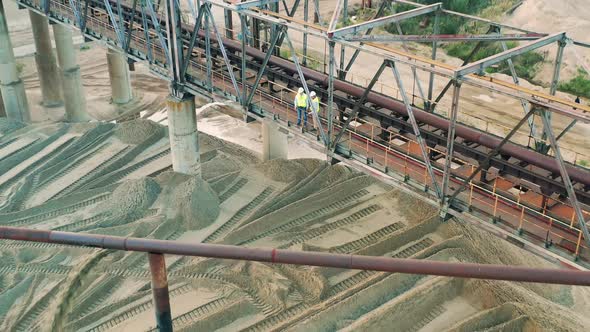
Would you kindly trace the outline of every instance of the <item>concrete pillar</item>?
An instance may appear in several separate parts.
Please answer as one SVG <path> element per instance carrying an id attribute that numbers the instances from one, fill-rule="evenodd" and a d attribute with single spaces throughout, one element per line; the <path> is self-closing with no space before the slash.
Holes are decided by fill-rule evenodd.
<path id="1" fill-rule="evenodd" d="M 287 134 L 282 132 L 279 126 L 274 122 L 270 120 L 262 120 L 262 138 L 263 142 L 262 155 L 262 161 L 267 161 L 269 160 L 282 158 L 286 159 L 288 156 L 288 147 Z"/>
<path id="2" fill-rule="evenodd" d="M 169 96 L 167 101 L 168 117 L 168 123 L 173 166 L 174 171 L 182 173 L 200 176 L 201 174 L 200 156 L 198 140 L 196 116 L 195 103 L 195 97 L 190 95 L 180 99 L 173 96 Z"/>
<path id="3" fill-rule="evenodd" d="M 53 49 L 49 32 L 49 25 L 46 17 L 29 10 L 29 14 L 33 33 L 36 50 L 35 57 L 40 83 L 42 93 L 43 105 L 47 107 L 62 106 L 61 86 L 60 77 L 55 57 L 53 53 Z"/>
<path id="4" fill-rule="evenodd" d="M 0 90 L 2 94 L 5 113 L 8 119 L 25 122 L 30 122 L 30 113 L 23 83 L 18 74 L 13 50 L 9 36 L 9 33 L 2 1 L 0 1 Z"/>
<path id="5" fill-rule="evenodd" d="M 5 112 L 3 100 L 1 90 L 0 93 L 0 117 L 6 117 L 6 113 Z"/>
<path id="6" fill-rule="evenodd" d="M 66 114 L 66 121 L 73 122 L 83 122 L 91 120 L 86 111 L 86 100 L 81 78 L 80 68 L 76 60 L 76 56 L 72 36 L 72 32 L 70 28 L 64 25 L 58 24 L 54 24 L 53 29 L 59 65 L 62 73 L 62 83 L 64 98 L 64 102 Z"/>
<path id="7" fill-rule="evenodd" d="M 129 103 L 133 98 L 133 97 L 129 67 L 126 56 L 120 51 L 109 48 L 107 52 L 107 56 L 108 70 L 111 84 L 112 98 L 113 103 L 120 105 Z"/>

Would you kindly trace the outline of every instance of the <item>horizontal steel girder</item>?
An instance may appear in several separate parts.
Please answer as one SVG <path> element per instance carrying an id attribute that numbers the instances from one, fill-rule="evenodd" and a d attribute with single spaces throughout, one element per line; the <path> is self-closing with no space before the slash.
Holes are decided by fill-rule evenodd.
<path id="1" fill-rule="evenodd" d="M 467 65 L 459 68 L 455 72 L 455 77 L 460 78 L 466 75 L 483 71 L 486 68 L 514 57 L 525 53 L 545 46 L 558 41 L 563 41 L 566 37 L 565 31 L 547 36 L 537 40 L 491 56 Z"/>
<path id="2" fill-rule="evenodd" d="M 399 22 L 404 20 L 423 15 L 434 12 L 442 8 L 442 2 L 434 4 L 387 16 L 375 19 L 365 22 L 345 27 L 328 32 L 328 37 L 340 37 L 357 33 L 358 32 L 385 25 L 391 23 Z"/>
<path id="3" fill-rule="evenodd" d="M 238 11 L 255 7 L 259 7 L 265 5 L 279 2 L 279 0 L 249 0 L 251 1 L 247 1 L 233 4 Z"/>
<path id="4" fill-rule="evenodd" d="M 439 35 L 378 35 L 354 36 L 344 37 L 343 40 L 354 42 L 450 42 L 471 41 L 475 42 L 484 41 L 494 42 L 501 41 L 528 41 L 537 40 L 548 35 L 545 34 L 506 34 L 500 35 L 496 34 L 476 35 L 457 35 L 441 34 Z"/>

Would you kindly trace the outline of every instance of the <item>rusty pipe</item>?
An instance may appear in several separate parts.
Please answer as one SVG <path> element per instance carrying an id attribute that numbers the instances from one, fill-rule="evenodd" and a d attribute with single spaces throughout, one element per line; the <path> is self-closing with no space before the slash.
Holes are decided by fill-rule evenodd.
<path id="1" fill-rule="evenodd" d="M 170 305 L 169 293 L 166 268 L 164 255 L 159 253 L 148 253 L 148 257 L 152 281 L 152 290 L 157 326 L 160 332 L 172 332 L 173 330 L 172 319 Z"/>
<path id="2" fill-rule="evenodd" d="M 399 259 L 387 257 L 376 257 L 356 255 L 310 252 L 260 248 L 250 248 L 230 245 L 208 244 L 103 235 L 97 234 L 87 234 L 9 227 L 0 227 L 0 239 L 41 242 L 92 247 L 99 248 L 153 253 L 255 261 L 273 263 L 304 265 L 401 273 L 467 278 L 486 279 L 572 285 L 590 286 L 590 271 L 538 268 L 485 264 L 457 263 L 410 259 Z"/>

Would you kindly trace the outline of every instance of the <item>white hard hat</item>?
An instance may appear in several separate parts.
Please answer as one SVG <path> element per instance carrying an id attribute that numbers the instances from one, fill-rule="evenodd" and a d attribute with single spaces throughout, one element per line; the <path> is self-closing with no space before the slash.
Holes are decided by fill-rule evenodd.
<path id="1" fill-rule="evenodd" d="M 316 96 L 316 95 L 315 91 L 311 91 L 313 92 L 310 92 L 310 96 L 312 97 Z"/>
<path id="2" fill-rule="evenodd" d="M 304 93 L 304 90 L 301 86 L 298 90 L 299 95 L 300 94 Z"/>

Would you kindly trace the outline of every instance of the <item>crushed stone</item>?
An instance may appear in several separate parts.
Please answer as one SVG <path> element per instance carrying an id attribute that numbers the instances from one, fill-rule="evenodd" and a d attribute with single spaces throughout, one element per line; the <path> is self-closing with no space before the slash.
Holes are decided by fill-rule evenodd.
<path id="1" fill-rule="evenodd" d="M 200 178 L 192 176 L 180 184 L 175 188 L 173 195 L 176 208 L 177 216 L 183 220 L 187 230 L 196 230 L 201 229 L 213 223 L 219 215 L 220 210 L 219 205 L 219 199 L 216 192 L 212 189 L 209 183 Z"/>
<path id="2" fill-rule="evenodd" d="M 143 119 L 138 119 L 130 121 L 119 124 L 115 130 L 115 137 L 119 138 L 123 143 L 132 144 L 139 144 L 146 140 L 153 135 L 159 133 L 163 135 L 165 130 L 163 126 L 156 123 L 152 121 Z"/>
<path id="3" fill-rule="evenodd" d="M 122 225 L 133 221 L 142 218 L 150 207 L 158 197 L 161 191 L 160 185 L 153 178 L 143 178 L 135 180 L 131 180 L 124 182 L 115 189 L 109 200 L 102 204 L 102 208 L 111 216 L 101 223 L 101 227 L 110 227 L 118 225 Z"/>

